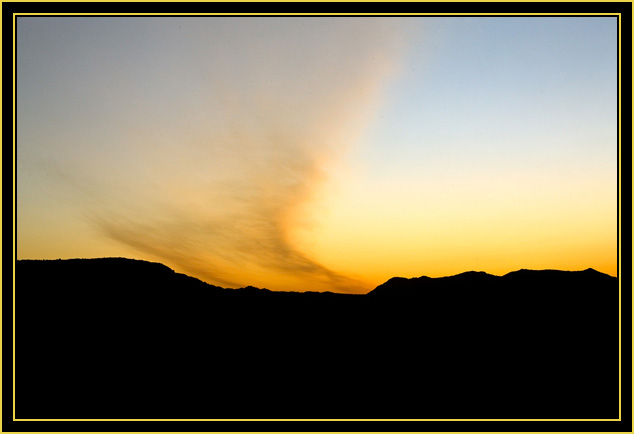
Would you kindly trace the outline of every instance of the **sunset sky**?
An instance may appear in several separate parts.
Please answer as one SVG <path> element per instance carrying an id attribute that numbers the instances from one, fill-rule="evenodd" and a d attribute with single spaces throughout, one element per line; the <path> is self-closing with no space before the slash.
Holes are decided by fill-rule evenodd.
<path id="1" fill-rule="evenodd" d="M 443 276 L 473 270 L 499 275 L 522 268 L 580 270 L 590 267 L 617 276 L 617 125 L 617 17 L 200 17 L 18 17 L 17 24 L 16 82 L 17 259 L 81 258 L 119 256 L 155 261 L 219 286 L 236 287 L 251 285 L 275 290 L 367 292 L 392 277 Z"/>

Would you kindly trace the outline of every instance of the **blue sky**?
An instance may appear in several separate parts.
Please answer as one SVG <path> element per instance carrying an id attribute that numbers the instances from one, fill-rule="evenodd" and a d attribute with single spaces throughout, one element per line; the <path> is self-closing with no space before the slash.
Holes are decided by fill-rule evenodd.
<path id="1" fill-rule="evenodd" d="M 597 147 L 594 141 L 599 136 L 615 139 L 617 69 L 616 32 L 616 18 L 563 18 L 551 17 L 539 19 L 528 17 L 502 18 L 472 18 L 432 18 L 430 31 L 423 22 L 415 39 L 411 41 L 401 77 L 393 82 L 373 133 L 371 149 L 377 153 L 376 167 L 396 168 L 400 171 L 411 163 L 420 164 L 426 152 L 459 154 L 468 159 L 502 158 L 506 164 L 514 162 L 504 159 L 508 154 L 524 157 L 568 156 L 572 153 L 588 153 L 593 157 L 614 157 L 614 142 L 608 140 Z M 390 152 L 389 141 L 398 143 L 397 152 Z M 385 164 L 385 158 L 395 158 L 394 164 Z M 566 141 L 568 145 L 561 147 L 555 141 Z"/>

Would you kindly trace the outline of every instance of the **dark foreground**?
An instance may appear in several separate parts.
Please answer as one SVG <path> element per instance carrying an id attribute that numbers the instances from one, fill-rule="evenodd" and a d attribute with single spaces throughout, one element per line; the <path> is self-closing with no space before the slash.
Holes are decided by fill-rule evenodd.
<path id="1" fill-rule="evenodd" d="M 443 279 L 392 279 L 366 295 L 275 293 L 257 289 L 225 290 L 176 273 L 159 264 L 120 259 L 58 261 L 18 261 L 16 276 L 16 417 L 32 419 L 128 418 L 137 419 L 314 419 L 595 419 L 618 418 L 619 388 L 619 320 L 617 279 L 597 272 L 520 271 L 501 277 L 471 272 Z"/>

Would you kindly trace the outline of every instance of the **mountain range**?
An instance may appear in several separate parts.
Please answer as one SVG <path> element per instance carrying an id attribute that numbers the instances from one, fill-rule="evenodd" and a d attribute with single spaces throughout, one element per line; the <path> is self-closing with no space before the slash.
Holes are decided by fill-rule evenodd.
<path id="1" fill-rule="evenodd" d="M 363 295 L 304 292 L 279 292 L 251 287 L 236 289 L 221 288 L 176 272 L 161 264 L 121 258 L 61 260 L 19 260 L 16 265 L 15 311 L 16 361 L 16 418 L 347 418 L 376 418 L 597 419 L 618 417 L 619 369 L 619 300 L 618 279 L 595 271 L 519 270 L 500 277 L 475 271 L 442 278 L 393 278 Z"/>
<path id="2" fill-rule="evenodd" d="M 24 278 L 65 279 L 69 285 L 79 285 L 83 282 L 91 282 L 91 285 L 114 284 L 113 279 L 118 280 L 118 284 L 142 289 L 142 287 L 161 288 L 172 287 L 176 290 L 204 290 L 213 295 L 285 295 L 301 293 L 308 295 L 347 295 L 343 293 L 302 291 L 292 292 L 276 291 L 250 286 L 234 289 L 224 288 L 206 283 L 196 278 L 175 272 L 164 264 L 125 258 L 101 258 L 97 259 L 41 260 L 23 260 L 17 261 L 19 269 L 25 269 Z M 426 277 L 410 278 L 395 277 L 371 290 L 367 295 L 378 296 L 417 296 L 417 292 L 432 289 L 445 289 L 456 287 L 494 287 L 523 285 L 549 287 L 572 285 L 578 286 L 592 285 L 598 282 L 616 282 L 616 278 L 590 268 L 582 271 L 536 270 L 518 270 L 502 276 L 497 276 L 482 272 L 471 271 L 452 276 L 437 278 Z"/>

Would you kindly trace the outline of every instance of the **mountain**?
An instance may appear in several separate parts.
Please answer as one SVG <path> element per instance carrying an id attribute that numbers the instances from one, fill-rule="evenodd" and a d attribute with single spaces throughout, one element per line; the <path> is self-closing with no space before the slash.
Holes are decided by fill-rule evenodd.
<path id="1" fill-rule="evenodd" d="M 474 271 L 441 278 L 393 278 L 364 295 L 326 293 L 278 292 L 251 287 L 236 289 L 220 288 L 176 272 L 161 264 L 118 258 L 16 262 L 15 312 L 16 417 L 21 418 L 372 418 L 482 418 L 597 419 L 618 417 L 619 345 L 618 280 L 591 269 L 577 272 L 520 270 L 500 277 Z"/>
<path id="2" fill-rule="evenodd" d="M 232 290 L 211 285 L 193 277 L 178 273 L 162 264 L 139 260 L 123 258 L 100 258 L 96 259 L 40 260 L 17 260 L 18 279 L 22 279 L 25 285 L 31 287 L 50 287 L 51 283 L 61 284 L 68 288 L 81 289 L 94 291 L 104 289 L 111 291 L 119 289 L 133 289 L 140 292 L 147 291 L 157 292 L 167 290 L 206 291 L 215 294 L 230 294 Z"/>
<path id="3" fill-rule="evenodd" d="M 279 295 L 286 296 L 299 294 L 299 292 L 272 291 L 268 289 L 250 286 L 234 289 L 219 287 L 204 282 L 196 278 L 175 272 L 164 264 L 125 258 L 94 258 L 96 259 L 21 260 L 17 261 L 18 275 L 26 287 L 39 290 L 49 287 L 53 283 L 77 290 L 127 290 L 128 294 L 137 293 L 171 291 L 191 293 L 197 292 L 209 296 Z M 319 293 L 310 291 L 301 293 L 316 296 L 329 296 L 336 293 L 329 292 Z"/>
<path id="4" fill-rule="evenodd" d="M 100 258 L 95 259 L 41 260 L 19 260 L 20 278 L 27 279 L 25 285 L 33 287 L 47 287 L 51 281 L 57 282 L 64 281 L 67 286 L 76 287 L 89 287 L 94 290 L 105 286 L 109 291 L 115 288 L 132 288 L 136 291 L 150 290 L 155 291 L 203 291 L 208 295 L 267 295 L 284 296 L 302 294 L 313 296 L 343 296 L 348 295 L 337 293 L 295 292 L 273 291 L 251 286 L 235 289 L 224 288 L 212 285 L 195 278 L 175 272 L 163 264 L 124 258 Z M 433 278 L 424 276 L 410 279 L 395 277 L 378 286 L 367 294 L 373 297 L 414 297 L 422 295 L 422 291 L 428 291 L 460 289 L 498 289 L 502 287 L 541 288 L 563 288 L 569 286 L 580 288 L 616 284 L 616 278 L 590 268 L 582 271 L 536 270 L 518 270 L 502 276 L 495 276 L 482 272 L 470 271 L 447 277 Z"/>
<path id="5" fill-rule="evenodd" d="M 509 273 L 503 276 L 496 276 L 481 272 L 471 271 L 452 276 L 437 278 L 430 278 L 425 276 L 409 279 L 398 277 L 393 278 L 378 286 L 368 294 L 372 296 L 391 297 L 412 297 L 423 296 L 425 291 L 448 290 L 456 289 L 487 290 L 507 288 L 508 291 L 521 289 L 526 290 L 532 289 L 537 290 L 549 289 L 553 291 L 569 288 L 575 288 L 579 290 L 583 290 L 612 285 L 612 287 L 618 283 L 616 278 L 590 268 L 582 271 L 536 270 L 520 270 Z"/>

